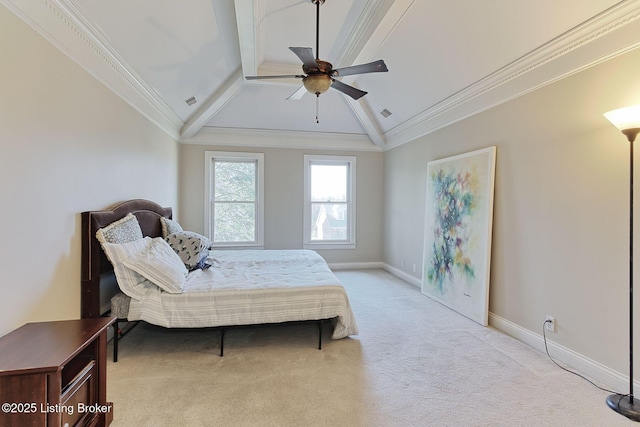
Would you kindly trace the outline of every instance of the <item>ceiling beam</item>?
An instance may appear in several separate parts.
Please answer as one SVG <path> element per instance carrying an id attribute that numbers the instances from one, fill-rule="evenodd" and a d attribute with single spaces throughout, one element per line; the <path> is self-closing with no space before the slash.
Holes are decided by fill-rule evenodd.
<path id="1" fill-rule="evenodd" d="M 386 141 L 384 136 L 377 125 L 377 121 L 372 117 L 371 110 L 366 102 L 355 100 L 347 96 L 344 96 L 352 111 L 368 135 L 372 143 L 377 147 L 384 148 Z"/>
<path id="2" fill-rule="evenodd" d="M 350 65 L 356 64 L 356 59 L 361 53 L 363 48 L 373 36 L 382 20 L 394 3 L 394 0 L 368 0 L 368 4 L 363 10 L 348 35 L 346 42 L 335 59 L 335 63 L 343 67 Z"/>
<path id="3" fill-rule="evenodd" d="M 382 46 L 382 45 L 395 29 L 403 18 L 409 11 L 415 0 L 396 0 L 386 12 L 384 16 L 379 22 L 372 34 L 370 35 L 353 60 L 354 64 L 370 62 Z"/>
<path id="4" fill-rule="evenodd" d="M 244 79 L 242 69 L 238 68 L 222 86 L 215 91 L 191 117 L 182 128 L 180 134 L 180 140 L 184 140 L 192 137 L 223 108 L 225 104 L 231 100 L 244 86 Z"/>
<path id="5" fill-rule="evenodd" d="M 361 45 L 359 48 L 359 53 L 355 54 L 352 64 L 358 64 L 371 62 L 374 56 L 379 50 L 382 45 L 409 10 L 416 0 L 396 0 L 387 11 L 373 32 L 364 44 L 359 43 L 359 37 L 350 38 L 350 41 L 355 45 Z M 372 142 L 380 148 L 384 148 L 386 141 L 385 135 L 381 131 L 376 120 L 364 98 L 360 101 L 356 101 L 346 96 L 346 98 L 354 114 L 364 128 Z M 341 80 L 348 84 L 352 84 L 357 78 L 357 76 L 349 76 Z M 347 45 L 342 52 L 353 52 L 354 50 L 352 46 Z M 369 14 L 368 19 L 370 23 L 373 18 Z M 381 1 L 378 1 L 378 6 L 382 6 Z M 363 34 L 362 30 L 358 33 Z M 364 27 L 362 24 L 358 27 Z"/>
<path id="6" fill-rule="evenodd" d="M 234 0 L 236 16 L 236 20 L 240 50 L 242 69 L 244 75 L 257 75 L 258 66 L 261 61 L 262 51 L 261 40 L 263 40 L 263 27 L 258 24 L 264 19 L 265 13 L 265 9 L 264 2 L 260 2 L 256 0 Z"/>

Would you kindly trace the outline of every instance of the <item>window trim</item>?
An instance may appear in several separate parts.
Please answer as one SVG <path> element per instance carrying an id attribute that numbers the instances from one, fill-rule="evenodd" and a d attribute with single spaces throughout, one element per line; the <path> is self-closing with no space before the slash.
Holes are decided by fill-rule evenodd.
<path id="1" fill-rule="evenodd" d="M 356 156 L 314 155 L 304 155 L 304 197 L 303 220 L 303 248 L 320 250 L 323 249 L 356 249 Z M 348 164 L 347 189 L 347 205 L 348 235 L 346 240 L 342 241 L 313 241 L 311 238 L 311 179 L 310 172 L 312 163 L 332 165 L 330 164 L 341 165 Z"/>
<path id="2" fill-rule="evenodd" d="M 264 153 L 235 152 L 215 151 L 205 151 L 205 171 L 204 206 L 204 230 L 205 234 L 211 241 L 214 248 L 264 248 Z M 213 241 L 211 222 L 213 189 L 212 182 L 214 171 L 213 165 L 215 160 L 232 161 L 239 161 L 256 160 L 256 221 L 255 225 L 256 229 L 256 241 L 252 242 L 235 242 L 217 243 Z"/>

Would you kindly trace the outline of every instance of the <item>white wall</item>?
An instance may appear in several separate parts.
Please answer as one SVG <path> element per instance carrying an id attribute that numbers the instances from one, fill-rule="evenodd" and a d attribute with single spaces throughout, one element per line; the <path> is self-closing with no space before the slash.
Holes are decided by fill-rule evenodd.
<path id="1" fill-rule="evenodd" d="M 0 143 L 2 147 L 0 158 L 0 223 L 2 227 L 0 251 L 0 337 L 27 322 L 79 318 L 80 314 L 80 212 L 105 208 L 117 202 L 131 198 L 147 198 L 168 206 L 177 206 L 177 142 L 161 131 L 35 32 L 4 7 L 0 5 Z"/>
<path id="2" fill-rule="evenodd" d="M 384 261 L 391 266 L 419 280 L 422 269 L 426 168 L 429 161 L 493 145 L 497 146 L 497 156 L 490 299 L 490 312 L 536 334 L 541 334 L 545 314 L 555 315 L 558 331 L 550 339 L 587 358 L 623 373 L 628 373 L 628 277 L 629 145 L 625 137 L 602 116 L 605 111 L 640 103 L 640 81 L 638 77 L 639 49 L 443 129 L 385 153 Z M 409 270 L 413 262 L 418 264 L 418 274 Z"/>
<path id="3" fill-rule="evenodd" d="M 357 160 L 356 170 L 357 200 L 356 221 L 357 245 L 356 249 L 324 250 L 317 251 L 330 263 L 380 262 L 382 258 L 383 156 L 382 152 L 325 151 L 258 147 L 254 148 L 187 144 L 180 144 L 180 196 L 181 224 L 187 229 L 202 233 L 204 228 L 204 154 L 206 150 L 223 151 L 244 151 L 264 153 L 265 173 L 265 249 L 301 249 L 303 240 L 303 182 L 304 154 L 329 154 L 351 156 L 356 156 Z"/>

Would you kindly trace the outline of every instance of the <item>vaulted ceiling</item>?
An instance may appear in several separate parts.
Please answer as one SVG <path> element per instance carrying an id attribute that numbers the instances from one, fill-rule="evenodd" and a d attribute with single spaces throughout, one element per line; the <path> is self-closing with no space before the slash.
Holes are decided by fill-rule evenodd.
<path id="1" fill-rule="evenodd" d="M 187 1 L 145 0 L 0 0 L 5 5 L 80 65 L 177 140 L 189 142 L 210 141 L 233 134 L 290 136 L 318 141 L 338 138 L 369 149 L 387 149 L 404 143 L 636 47 L 640 45 L 640 0 L 537 0 L 328 0 L 320 6 L 319 57 L 339 68 L 383 59 L 390 71 L 337 78 L 368 93 L 357 101 L 332 88 L 318 98 L 308 93 L 299 100 L 286 100 L 302 85 L 299 79 L 247 80 L 243 76 L 258 75 L 302 74 L 300 59 L 288 48 L 294 45 L 316 49 L 316 7 L 311 0 L 191 0 Z M 192 97 L 197 101 L 190 106 L 186 101 Z"/>

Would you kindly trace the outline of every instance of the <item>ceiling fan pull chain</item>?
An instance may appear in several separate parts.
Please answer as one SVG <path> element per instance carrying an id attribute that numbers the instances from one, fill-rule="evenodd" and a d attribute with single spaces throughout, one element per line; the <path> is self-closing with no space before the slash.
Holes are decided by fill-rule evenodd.
<path id="1" fill-rule="evenodd" d="M 319 94 L 316 94 L 316 123 L 319 124 Z"/>

